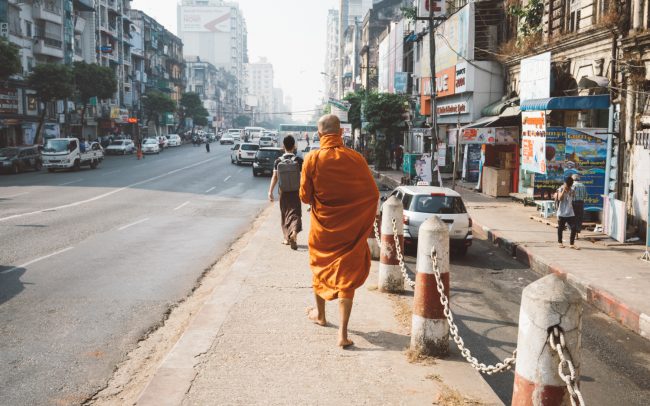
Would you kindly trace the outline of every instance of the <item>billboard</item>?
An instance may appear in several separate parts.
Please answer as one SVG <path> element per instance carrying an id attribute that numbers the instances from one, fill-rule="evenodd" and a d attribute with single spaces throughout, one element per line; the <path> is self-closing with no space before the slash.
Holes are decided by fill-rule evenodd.
<path id="1" fill-rule="evenodd" d="M 588 197 L 585 201 L 584 206 L 586 212 L 600 211 L 603 207 L 603 199 L 602 194 L 604 189 L 605 179 L 605 171 L 607 156 L 607 142 L 603 135 L 608 131 L 605 129 L 579 129 L 567 128 L 564 175 L 567 176 L 578 174 L 580 178 L 580 182 L 584 184 L 587 190 Z"/>
<path id="2" fill-rule="evenodd" d="M 446 0 L 418 0 L 418 18 L 428 18 L 430 15 L 431 6 L 433 9 L 434 17 L 443 17 L 446 13 Z"/>
<path id="3" fill-rule="evenodd" d="M 465 61 L 474 59 L 474 3 L 470 3 L 451 16 L 436 29 L 436 70 L 442 70 L 454 67 L 458 64 Z"/>
<path id="4" fill-rule="evenodd" d="M 541 174 L 546 174 L 546 119 L 544 111 L 524 111 L 522 114 L 522 139 L 521 168 L 528 171 Z"/>
<path id="5" fill-rule="evenodd" d="M 542 54 L 523 59 L 520 63 L 520 98 L 521 102 L 533 99 L 541 99 L 550 97 L 551 75 L 551 52 Z"/>
<path id="6" fill-rule="evenodd" d="M 228 7 L 195 7 L 181 6 L 180 25 L 180 32 L 227 33 L 231 31 L 231 9 Z"/>

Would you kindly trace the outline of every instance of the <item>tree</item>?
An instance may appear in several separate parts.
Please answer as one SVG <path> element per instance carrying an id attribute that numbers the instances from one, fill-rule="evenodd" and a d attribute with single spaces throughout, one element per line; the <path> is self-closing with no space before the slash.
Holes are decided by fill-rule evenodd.
<path id="1" fill-rule="evenodd" d="M 46 103 L 69 98 L 74 94 L 74 78 L 72 70 L 66 65 L 54 63 L 47 63 L 36 65 L 28 79 L 28 86 L 38 94 L 42 102 Z M 34 142 L 38 144 L 39 140 L 46 115 L 46 107 L 42 111 Z"/>
<path id="2" fill-rule="evenodd" d="M 19 48 L 15 45 L 4 38 L 0 36 L 0 59 L 3 63 L 0 63 L 0 80 L 3 81 L 7 80 L 11 76 L 20 73 L 22 70 L 22 66 L 19 53 Z"/>
<path id="3" fill-rule="evenodd" d="M 368 131 L 384 137 L 378 137 L 375 146 L 376 165 L 381 169 L 387 168 L 387 153 L 389 148 L 397 141 L 401 131 L 405 125 L 404 116 L 408 101 L 406 97 L 401 95 L 386 93 L 370 93 L 364 102 L 364 107 L 366 118 L 369 123 L 367 127 Z"/>
<path id="4" fill-rule="evenodd" d="M 143 98 L 143 110 L 148 123 L 152 121 L 155 123 L 155 134 L 158 135 L 158 128 L 160 124 L 160 115 L 169 112 L 174 112 L 176 109 L 176 104 L 169 96 L 159 91 L 153 90 L 146 93 Z"/>
<path id="5" fill-rule="evenodd" d="M 192 92 L 188 92 L 182 94 L 180 102 L 179 113 L 179 125 L 176 132 L 179 132 L 181 128 L 184 124 L 186 118 L 190 118 L 194 119 L 194 117 L 197 113 L 201 112 L 201 109 L 205 110 L 202 102 L 198 94 Z M 195 130 L 193 125 L 192 132 Z M 195 126 L 198 123 L 194 123 Z"/>
<path id="6" fill-rule="evenodd" d="M 76 62 L 73 67 L 73 71 L 76 87 L 83 106 L 81 114 L 81 121 L 82 131 L 85 124 L 85 116 L 90 99 L 94 97 L 101 100 L 111 98 L 117 90 L 117 77 L 111 68 L 107 67 L 103 67 L 96 64 L 88 64 L 85 62 Z"/>
<path id="7" fill-rule="evenodd" d="M 351 106 L 348 115 L 348 122 L 352 124 L 352 130 L 361 129 L 362 124 L 361 117 L 361 108 L 363 103 L 365 99 L 365 90 L 358 90 L 353 93 L 348 93 L 344 98 L 344 100 L 349 102 Z"/>
<path id="8" fill-rule="evenodd" d="M 203 107 L 201 107 L 193 116 L 193 124 L 196 125 L 202 126 L 204 127 L 208 125 L 209 121 L 208 122 L 209 112 Z"/>
<path id="9" fill-rule="evenodd" d="M 243 128 L 251 125 L 251 120 L 250 116 L 244 115 L 238 115 L 233 121 L 235 127 L 239 128 Z"/>

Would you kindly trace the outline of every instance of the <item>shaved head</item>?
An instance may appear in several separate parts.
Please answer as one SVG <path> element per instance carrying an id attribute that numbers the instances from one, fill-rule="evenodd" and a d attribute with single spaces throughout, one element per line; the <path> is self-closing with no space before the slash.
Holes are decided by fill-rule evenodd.
<path id="1" fill-rule="evenodd" d="M 340 121 L 338 117 L 332 114 L 328 114 L 321 117 L 318 123 L 318 130 L 320 134 L 324 135 L 331 134 L 335 134 L 340 135 L 341 133 Z"/>

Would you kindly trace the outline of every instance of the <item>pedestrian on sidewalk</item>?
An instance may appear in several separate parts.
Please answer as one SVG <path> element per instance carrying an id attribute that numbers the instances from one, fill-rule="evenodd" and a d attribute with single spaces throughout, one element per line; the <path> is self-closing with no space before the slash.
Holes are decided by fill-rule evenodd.
<path id="1" fill-rule="evenodd" d="M 560 248 L 564 248 L 563 239 L 563 234 L 564 228 L 568 225 L 570 229 L 570 247 L 577 250 L 580 248 L 575 245 L 576 232 L 575 217 L 574 209 L 573 208 L 574 192 L 572 188 L 573 184 L 573 178 L 569 176 L 565 179 L 565 183 L 556 191 L 556 196 L 558 223 L 558 242 Z"/>
<path id="2" fill-rule="evenodd" d="M 368 276 L 371 262 L 370 252 L 367 240 L 373 228 L 379 196 L 377 187 L 365 159 L 355 151 L 344 147 L 339 119 L 333 115 L 325 115 L 317 122 L 320 139 L 320 149 L 307 155 L 302 171 L 300 197 L 303 202 L 311 205 L 311 226 L 309 239 L 310 264 L 312 271 L 316 308 L 307 309 L 308 319 L 321 326 L 326 326 L 325 301 L 339 300 L 340 323 L 338 337 L 338 346 L 345 348 L 354 344 L 348 337 L 348 324 L 352 308 L 355 290 L 363 285 Z"/>
<path id="3" fill-rule="evenodd" d="M 574 213 L 576 218 L 575 222 L 576 234 L 579 235 L 582 229 L 582 225 L 584 217 L 584 205 L 585 201 L 588 197 L 586 187 L 583 183 L 579 181 L 580 178 L 578 174 L 573 174 L 572 178 L 574 182 L 572 188 L 574 192 L 574 198 L 573 205 Z"/>
<path id="4" fill-rule="evenodd" d="M 277 183 L 279 187 L 280 206 L 282 230 L 284 236 L 283 245 L 290 245 L 292 250 L 297 250 L 297 239 L 298 233 L 302 231 L 302 209 L 299 195 L 300 183 L 300 177 L 303 163 L 303 159 L 297 156 L 296 145 L 296 141 L 294 137 L 289 135 L 283 139 L 283 144 L 285 153 L 275 161 L 273 174 L 268 195 L 269 201 L 274 202 L 274 190 Z"/>

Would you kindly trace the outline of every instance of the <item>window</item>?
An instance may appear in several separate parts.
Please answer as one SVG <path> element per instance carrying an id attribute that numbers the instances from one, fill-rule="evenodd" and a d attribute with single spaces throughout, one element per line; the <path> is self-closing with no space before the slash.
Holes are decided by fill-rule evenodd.
<path id="1" fill-rule="evenodd" d="M 582 6 L 581 1 L 583 0 L 569 0 L 569 8 L 567 16 L 567 22 L 568 32 L 578 32 L 580 29 L 581 10 Z"/>
<path id="2" fill-rule="evenodd" d="M 32 22 L 28 21 L 25 21 L 25 35 L 28 39 L 29 38 L 33 37 Z"/>
<path id="3" fill-rule="evenodd" d="M 460 197 L 448 196 L 421 195 L 416 197 L 414 206 L 414 211 L 423 213 L 440 214 L 459 214 L 466 213 L 466 209 Z"/>

